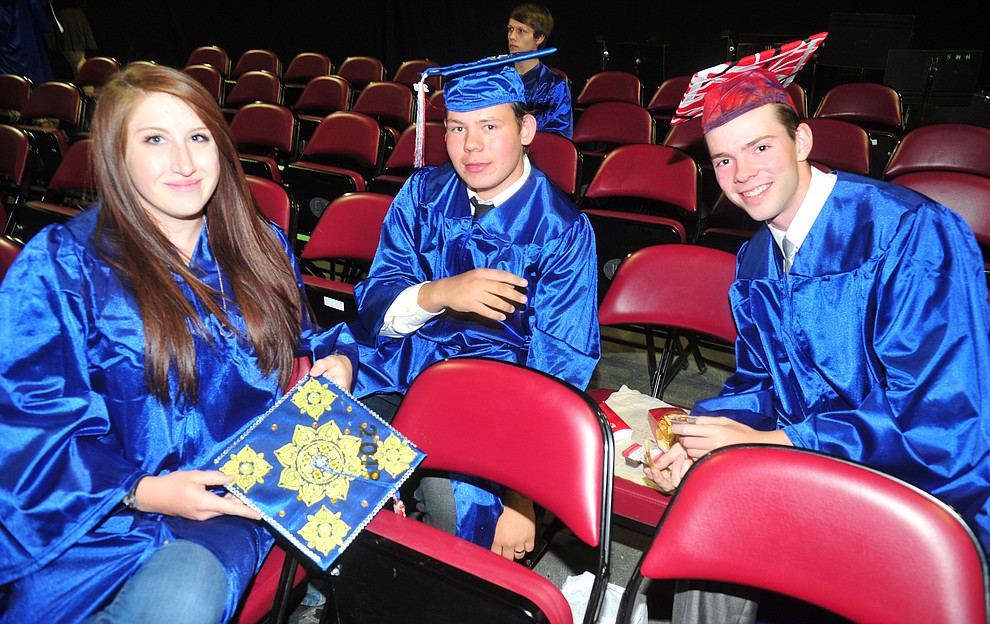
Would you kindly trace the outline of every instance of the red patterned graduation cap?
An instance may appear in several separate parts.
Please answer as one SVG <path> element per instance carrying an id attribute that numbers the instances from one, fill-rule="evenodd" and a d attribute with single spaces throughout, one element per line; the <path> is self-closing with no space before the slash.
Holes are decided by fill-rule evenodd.
<path id="1" fill-rule="evenodd" d="M 721 91 L 724 84 L 739 78 L 739 75 L 756 70 L 764 70 L 774 75 L 781 85 L 785 87 L 791 82 L 826 38 L 828 32 L 822 32 L 805 39 L 791 42 L 772 49 L 765 50 L 731 63 L 724 63 L 698 72 L 694 74 L 672 120 L 670 125 L 681 123 L 702 114 L 704 110 L 706 96 L 709 92 L 717 90 Z M 757 89 L 751 96 L 758 98 L 763 96 L 755 85 L 750 85 Z M 719 120 L 723 122 L 730 120 L 725 117 Z M 775 100 L 771 99 L 763 103 Z"/>
<path id="2" fill-rule="evenodd" d="M 428 89 L 425 81 L 431 74 L 453 79 L 444 90 L 446 106 L 451 111 L 466 112 L 504 103 L 524 102 L 525 92 L 521 79 L 511 64 L 521 61 L 544 56 L 556 52 L 556 47 L 488 57 L 472 62 L 428 68 L 421 74 L 421 79 L 414 87 L 417 92 L 417 126 L 414 164 L 417 168 L 422 166 L 424 133 L 422 122 L 424 118 L 426 93 Z"/>

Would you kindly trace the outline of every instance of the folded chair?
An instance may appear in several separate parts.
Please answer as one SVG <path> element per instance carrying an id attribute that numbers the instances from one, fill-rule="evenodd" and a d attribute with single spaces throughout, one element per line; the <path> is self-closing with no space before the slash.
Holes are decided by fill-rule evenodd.
<path id="1" fill-rule="evenodd" d="M 365 191 L 370 180 L 380 172 L 384 140 L 384 133 L 377 121 L 368 115 L 342 110 L 323 119 L 299 158 L 285 167 L 282 173 L 283 179 L 299 208 L 298 233 L 300 240 L 306 240 L 329 203 L 334 199 L 348 192 Z"/>
<path id="2" fill-rule="evenodd" d="M 899 143 L 884 172 L 884 178 L 888 180 L 904 174 L 930 170 L 952 171 L 990 177 L 990 128 L 966 123 L 950 123 L 946 122 L 920 126 L 909 131 Z"/>
<path id="3" fill-rule="evenodd" d="M 273 103 L 256 102 L 245 105 L 237 110 L 229 126 L 236 142 L 241 163 L 245 173 L 269 178 L 278 183 L 282 182 L 281 169 L 296 157 L 296 145 L 298 125 L 295 115 L 290 108 Z"/>
<path id="4" fill-rule="evenodd" d="M 728 446 L 704 456 L 690 469 L 671 501 L 651 542 L 627 586 L 617 621 L 625 624 L 644 578 L 709 580 L 756 587 L 801 600 L 858 623 L 919 622 L 959 624 L 988 621 L 987 561 L 972 531 L 952 508 L 925 492 L 897 478 L 855 462 L 804 449 L 768 445 Z"/>
<path id="5" fill-rule="evenodd" d="M 290 241 L 295 241 L 295 226 L 297 215 L 297 209 L 285 187 L 268 178 L 245 174 L 254 200 L 261 213 L 268 219 L 283 229 Z"/>
<path id="6" fill-rule="evenodd" d="M 409 125 L 400 135 L 396 144 L 389 155 L 381 174 L 376 176 L 369 182 L 368 190 L 391 195 L 395 195 L 415 169 L 415 143 L 416 125 Z M 450 160 L 445 145 L 445 125 L 439 122 L 424 122 L 424 166 L 441 166 Z"/>
<path id="7" fill-rule="evenodd" d="M 679 150 L 661 145 L 626 145 L 617 148 L 607 155 L 581 199 L 579 207 L 588 216 L 595 230 L 599 265 L 599 302 L 608 288 L 616 268 L 634 251 L 652 245 L 693 241 L 703 220 L 704 210 L 700 200 L 701 172 L 695 161 Z"/>
<path id="8" fill-rule="evenodd" d="M 26 201 L 17 212 L 17 235 L 27 240 L 32 237 L 44 226 L 51 223 L 61 223 L 76 216 L 84 209 L 96 201 L 98 191 L 94 175 L 92 159 L 92 139 L 81 139 L 72 143 L 40 198 Z"/>
<path id="9" fill-rule="evenodd" d="M 393 197 L 373 192 L 357 192 L 346 194 L 332 201 L 323 214 L 301 252 L 300 259 L 304 285 L 312 308 L 320 325 L 327 328 L 354 319 L 357 315 L 357 307 L 354 295 L 354 285 L 366 276 L 378 248 L 382 226 Z"/>
<path id="10" fill-rule="evenodd" d="M 19 120 L 21 112 L 26 105 L 31 93 L 33 85 L 32 81 L 24 76 L 9 73 L 0 75 L 0 123 L 15 123 Z"/>
<path id="11" fill-rule="evenodd" d="M 707 361 L 701 355 L 699 343 L 732 353 L 736 337 L 736 329 L 729 302 L 729 290 L 735 275 L 735 256 L 728 252 L 698 245 L 668 244 L 644 248 L 631 254 L 620 267 L 598 310 L 599 323 L 603 326 L 634 326 L 644 332 L 653 395 L 662 399 L 664 392 L 688 355 L 693 354 L 700 371 L 704 371 Z M 666 334 L 661 360 L 657 363 L 655 337 L 657 329 Z M 681 346 L 681 338 L 687 338 L 687 346 Z"/>
<path id="12" fill-rule="evenodd" d="M 515 364 L 477 358 L 456 358 L 438 362 L 421 373 L 410 388 L 392 424 L 428 455 L 420 469 L 462 472 L 495 481 L 522 493 L 553 515 L 594 551 L 594 582 L 584 622 L 595 623 L 609 576 L 611 490 L 614 455 L 612 436 L 602 411 L 582 392 L 552 376 Z M 341 624 L 356 622 L 443 622 L 506 623 L 522 622 L 571 623 L 571 609 L 559 589 L 540 573 L 454 536 L 387 509 L 379 513 L 340 559 L 330 576 L 337 615 Z M 539 443 L 520 444 L 520 436 Z"/>
<path id="13" fill-rule="evenodd" d="M 574 201 L 578 199 L 582 174 L 583 156 L 573 141 L 563 136 L 554 133 L 538 131 L 535 135 L 527 150 L 531 163 L 546 174 L 556 186 Z"/>
<path id="14" fill-rule="evenodd" d="M 300 148 L 304 148 L 306 143 L 311 138 L 317 127 L 324 117 L 335 112 L 348 110 L 350 99 L 350 86 L 346 80 L 336 75 L 315 77 L 309 81 L 296 101 L 291 107 L 296 114 L 300 124 L 299 136 Z"/>
<path id="15" fill-rule="evenodd" d="M 814 113 L 814 117 L 842 120 L 858 125 L 868 132 L 871 145 L 870 161 L 872 165 L 870 176 L 880 178 L 888 161 L 903 135 L 904 131 L 903 107 L 900 93 L 890 86 L 880 83 L 854 82 L 835 85 L 827 91 Z"/>
<path id="16" fill-rule="evenodd" d="M 333 65 L 330 58 L 325 54 L 317 52 L 301 52 L 292 58 L 282 76 L 284 91 L 284 103 L 289 106 L 293 105 L 310 80 L 320 76 L 330 76 L 333 72 Z"/>

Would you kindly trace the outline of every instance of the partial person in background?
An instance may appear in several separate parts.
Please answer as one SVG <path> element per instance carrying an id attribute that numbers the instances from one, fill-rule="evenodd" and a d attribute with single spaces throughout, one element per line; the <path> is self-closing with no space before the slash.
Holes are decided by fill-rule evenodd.
<path id="1" fill-rule="evenodd" d="M 85 0 L 50 0 L 56 18 L 61 28 L 61 32 L 57 33 L 53 39 L 54 48 L 64 56 L 75 75 L 86 61 L 87 51 L 97 50 L 97 43 L 91 29 L 90 23 L 85 13 Z"/>
<path id="2" fill-rule="evenodd" d="M 36 85 L 53 80 L 53 75 L 46 40 L 53 35 L 46 9 L 39 0 L 1 0 L 0 5 L 0 72 L 18 75 L 28 78 Z"/>
<path id="3" fill-rule="evenodd" d="M 541 62 L 538 58 L 515 62 L 515 67 L 522 79 L 526 95 L 526 107 L 536 120 L 538 130 L 555 133 L 571 139 L 573 132 L 573 114 L 570 87 L 565 79 Z M 510 54 L 536 50 L 545 48 L 554 26 L 553 16 L 546 7 L 533 3 L 524 3 L 512 9 L 507 26 L 507 41 Z"/>
<path id="4" fill-rule="evenodd" d="M 740 250 L 730 299 L 738 331 L 735 371 L 719 396 L 695 403 L 696 424 L 674 424 L 679 442 L 645 471 L 667 492 L 676 488 L 693 462 L 715 448 L 744 443 L 792 445 L 855 460 L 905 480 L 952 505 L 973 529 L 986 552 L 990 552 L 990 310 L 982 257 L 973 232 L 956 212 L 904 187 L 842 172 L 823 173 L 807 161 L 814 141 L 810 127 L 799 120 L 793 102 L 774 74 L 761 69 L 734 74 L 707 92 L 701 121 L 717 179 L 726 196 L 758 221 L 766 223 Z M 719 587 L 716 592 L 678 591 L 674 601 L 675 622 L 752 622 L 757 613 L 748 589 Z"/>
<path id="5" fill-rule="evenodd" d="M 216 624 L 232 618 L 242 595 L 274 542 L 258 513 L 221 489 L 232 478 L 208 467 L 252 419 L 266 412 L 285 391 L 299 355 L 316 357 L 311 372 L 350 388 L 354 361 L 337 354 L 336 333 L 319 334 L 306 305 L 298 268 L 285 233 L 259 215 L 243 175 L 231 133 L 215 101 L 201 85 L 179 71 L 162 66 L 132 65 L 112 80 L 103 90 L 93 121 L 95 172 L 102 200 L 63 225 L 49 225 L 27 242 L 0 286 L 0 552 L 0 622 Z"/>

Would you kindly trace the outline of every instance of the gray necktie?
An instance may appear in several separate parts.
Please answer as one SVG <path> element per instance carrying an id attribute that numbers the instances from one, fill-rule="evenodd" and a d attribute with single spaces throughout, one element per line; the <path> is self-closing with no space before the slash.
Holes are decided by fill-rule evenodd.
<path id="1" fill-rule="evenodd" d="M 478 220 L 487 212 L 495 208 L 494 204 L 490 202 L 486 202 L 475 196 L 471 196 L 470 200 L 474 208 L 474 220 Z"/>
<path id="2" fill-rule="evenodd" d="M 797 250 L 796 246 L 785 236 L 782 240 L 783 258 L 783 269 L 785 273 L 789 273 Z"/>

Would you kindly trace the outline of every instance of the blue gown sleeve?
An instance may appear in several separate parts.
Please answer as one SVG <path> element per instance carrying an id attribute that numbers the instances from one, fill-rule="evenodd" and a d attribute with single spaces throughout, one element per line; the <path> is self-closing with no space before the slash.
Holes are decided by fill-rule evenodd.
<path id="1" fill-rule="evenodd" d="M 581 215 L 565 234 L 546 249 L 532 307 L 535 311 L 531 343 L 527 357 L 526 365 L 565 380 L 582 390 L 586 388 L 600 357 L 600 334 L 597 316 L 597 264 L 593 229 L 585 216 Z"/>
<path id="2" fill-rule="evenodd" d="M 92 389 L 87 361 L 89 314 L 86 303 L 94 286 L 84 266 L 85 259 L 69 245 L 62 245 L 62 234 L 54 229 L 46 236 L 36 236 L 21 252 L 0 289 L 0 420 L 0 550 L 4 555 L 0 563 L 0 586 L 47 564 L 105 518 L 130 487 L 143 473 L 139 465 L 99 438 L 111 428 L 107 408 L 101 395 Z M 103 309 L 101 314 L 114 315 L 114 309 Z M 121 351 L 119 357 L 141 356 Z"/>
<path id="3" fill-rule="evenodd" d="M 573 113 L 570 90 L 566 81 L 560 79 L 548 93 L 546 110 L 539 118 L 539 130 L 556 133 L 571 139 L 573 135 Z"/>

